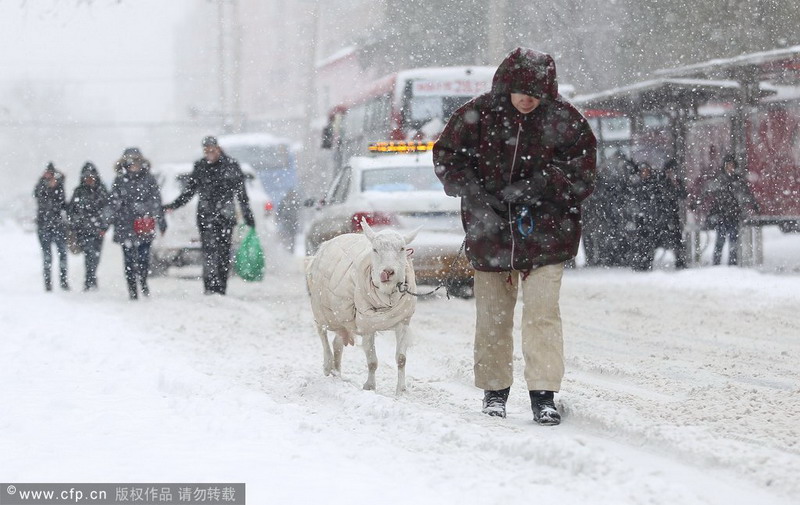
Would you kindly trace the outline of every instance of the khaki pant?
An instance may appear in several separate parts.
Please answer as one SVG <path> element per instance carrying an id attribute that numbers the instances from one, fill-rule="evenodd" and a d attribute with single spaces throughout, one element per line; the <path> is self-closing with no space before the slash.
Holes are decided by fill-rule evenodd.
<path id="1" fill-rule="evenodd" d="M 525 362 L 525 379 L 529 390 L 559 391 L 564 372 L 562 328 L 559 305 L 559 295 L 564 264 L 542 266 L 532 271 L 524 281 L 521 272 L 484 272 L 476 271 L 474 288 L 477 316 L 474 355 L 475 386 L 485 390 L 498 390 L 510 387 L 513 381 L 513 341 L 512 336 L 514 311 L 520 287 L 523 301 L 522 326 L 522 351 Z"/>

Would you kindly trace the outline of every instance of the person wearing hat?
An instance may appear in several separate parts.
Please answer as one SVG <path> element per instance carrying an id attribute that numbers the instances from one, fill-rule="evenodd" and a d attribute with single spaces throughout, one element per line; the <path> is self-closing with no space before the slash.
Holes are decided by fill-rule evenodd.
<path id="1" fill-rule="evenodd" d="M 203 257 L 203 275 L 204 293 L 209 294 L 226 294 L 231 257 L 232 235 L 237 219 L 235 201 L 237 201 L 245 223 L 251 227 L 255 226 L 254 216 L 249 204 L 249 200 L 245 187 L 245 177 L 237 161 L 227 155 L 220 147 L 215 137 L 207 136 L 202 141 L 204 157 L 195 162 L 193 170 L 189 177 L 184 191 L 171 203 L 164 206 L 165 210 L 177 209 L 189 202 L 196 193 L 199 197 L 197 208 L 197 224 L 200 234 Z"/>
<path id="2" fill-rule="evenodd" d="M 466 234 L 465 253 L 475 270 L 476 325 L 474 351 L 475 385 L 484 390 L 483 413 L 504 418 L 513 375 L 513 318 L 519 292 L 522 296 L 522 352 L 525 362 L 524 374 L 535 422 L 541 425 L 559 425 L 561 418 L 554 401 L 554 393 L 559 391 L 564 373 L 563 345 L 559 298 L 564 263 L 576 255 L 581 235 L 581 202 L 591 194 L 595 184 L 596 140 L 586 119 L 558 93 L 555 62 L 550 55 L 519 47 L 506 57 L 495 73 L 490 91 L 469 101 L 452 115 L 433 149 L 435 170 L 448 195 L 461 198 L 462 221 Z"/>
<path id="3" fill-rule="evenodd" d="M 84 291 L 97 290 L 97 281 L 96 272 L 99 264 L 104 237 L 108 226 L 106 211 L 109 201 L 109 192 L 101 181 L 99 173 L 96 167 L 91 161 L 87 161 L 82 168 L 80 176 L 80 182 L 74 191 L 68 207 L 69 222 L 81 251 L 85 256 L 85 276 Z"/>
<path id="4" fill-rule="evenodd" d="M 37 216 L 36 220 L 38 237 L 43 254 L 43 267 L 45 290 L 52 291 L 52 246 L 56 246 L 59 259 L 60 285 L 63 290 L 69 290 L 67 271 L 67 248 L 66 241 L 67 227 L 64 215 L 67 206 L 65 197 L 64 182 L 64 174 L 56 169 L 54 164 L 50 162 L 35 186 L 33 193 L 37 203 Z"/>
<path id="5" fill-rule="evenodd" d="M 158 228 L 162 235 L 166 231 L 167 225 L 163 212 L 159 185 L 150 171 L 150 164 L 136 148 L 136 153 L 126 150 L 117 165 L 121 172 L 115 179 L 110 193 L 108 210 L 110 221 L 114 226 L 114 241 L 122 246 L 124 261 L 124 269 L 130 300 L 137 300 L 140 286 L 143 296 L 149 296 L 150 292 L 148 282 L 151 246 Z"/>

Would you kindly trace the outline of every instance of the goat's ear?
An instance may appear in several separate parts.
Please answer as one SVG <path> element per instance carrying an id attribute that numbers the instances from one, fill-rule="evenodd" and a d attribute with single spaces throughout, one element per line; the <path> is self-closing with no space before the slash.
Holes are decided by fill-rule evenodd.
<path id="1" fill-rule="evenodd" d="M 405 243 L 408 244 L 412 242 L 415 238 L 420 230 L 421 230 L 422 226 L 420 226 L 415 229 L 411 231 L 404 235 Z"/>
<path id="2" fill-rule="evenodd" d="M 367 238 L 371 241 L 375 238 L 375 233 L 369 225 L 366 220 L 366 219 L 362 217 L 361 222 L 361 226 L 363 231 Z"/>

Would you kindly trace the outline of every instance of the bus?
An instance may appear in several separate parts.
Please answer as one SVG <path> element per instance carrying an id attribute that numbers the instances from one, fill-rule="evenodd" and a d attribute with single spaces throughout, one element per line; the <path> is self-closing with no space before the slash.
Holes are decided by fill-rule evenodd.
<path id="1" fill-rule="evenodd" d="M 368 143 L 378 141 L 427 141 L 436 140 L 447 121 L 455 110 L 472 98 L 490 90 L 496 67 L 480 66 L 461 66 L 457 67 L 434 67 L 403 70 L 383 77 L 368 84 L 351 98 L 336 106 L 329 112 L 327 124 L 323 130 L 322 148 L 333 150 L 333 170 L 335 174 L 351 156 L 367 153 Z"/>

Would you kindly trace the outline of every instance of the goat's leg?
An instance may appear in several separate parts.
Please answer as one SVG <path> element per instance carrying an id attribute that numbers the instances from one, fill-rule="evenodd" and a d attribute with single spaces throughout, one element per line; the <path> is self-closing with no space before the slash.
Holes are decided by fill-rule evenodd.
<path id="1" fill-rule="evenodd" d="M 344 344 L 350 337 L 348 332 L 344 330 L 336 331 L 336 335 L 333 341 L 333 371 L 334 375 L 341 375 L 341 366 Z"/>
<path id="2" fill-rule="evenodd" d="M 375 390 L 375 374 L 378 364 L 375 346 L 375 333 L 365 333 L 363 336 L 363 348 L 366 355 L 368 371 L 368 378 L 363 387 L 364 390 Z"/>
<path id="3" fill-rule="evenodd" d="M 405 375 L 406 356 L 410 335 L 410 328 L 408 324 L 401 324 L 401 326 L 395 330 L 396 340 L 396 359 L 398 376 L 397 383 L 396 394 L 398 395 L 406 390 Z"/>
<path id="4" fill-rule="evenodd" d="M 327 330 L 324 329 L 323 326 L 318 324 L 317 327 L 317 331 L 320 337 L 323 349 L 323 372 L 325 376 L 330 375 L 332 370 L 333 364 L 333 354 L 331 350 L 329 340 L 328 342 Z"/>

